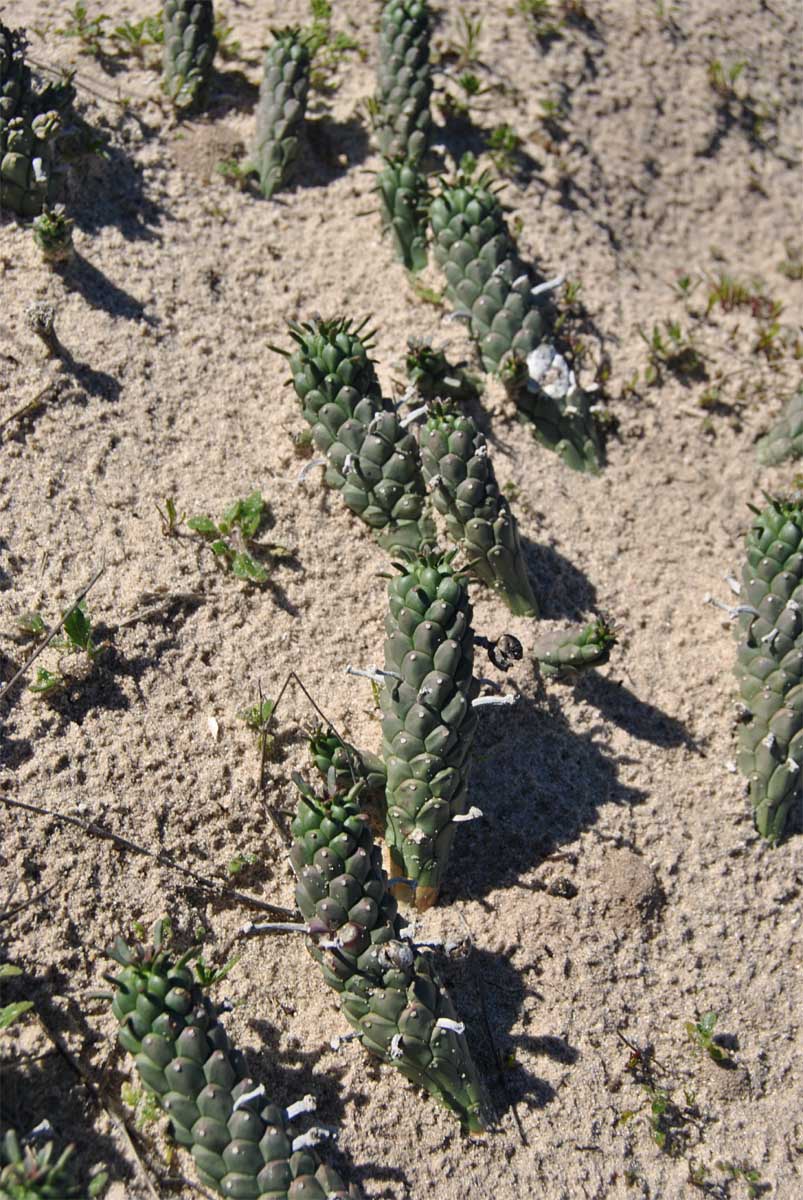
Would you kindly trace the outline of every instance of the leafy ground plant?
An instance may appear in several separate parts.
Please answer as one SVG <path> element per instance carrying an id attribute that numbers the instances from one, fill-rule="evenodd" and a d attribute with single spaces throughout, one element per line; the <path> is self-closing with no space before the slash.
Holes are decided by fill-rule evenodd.
<path id="1" fill-rule="evenodd" d="M 210 548 L 221 564 L 235 576 L 247 582 L 261 585 L 268 581 L 270 574 L 268 568 L 251 553 L 252 547 L 256 552 L 255 537 L 270 518 L 269 506 L 258 490 L 245 498 L 237 500 L 228 507 L 217 522 L 205 515 L 191 517 L 187 522 L 188 527 L 209 542 Z M 291 557 L 293 552 L 284 547 L 276 544 L 258 547 L 260 552 L 268 555 L 274 561 Z"/>
<path id="2" fill-rule="evenodd" d="M 57 29 L 56 33 L 66 37 L 78 39 L 80 52 L 88 54 L 96 58 L 100 57 L 102 52 L 101 40 L 105 34 L 104 26 L 109 18 L 107 14 L 102 13 L 90 18 L 86 5 L 77 0 L 71 9 L 67 9 L 67 21 L 65 25 Z"/>
<path id="3" fill-rule="evenodd" d="M 67 655 L 85 655 L 84 664 L 87 672 L 91 671 L 100 653 L 109 643 L 96 641 L 91 621 L 87 612 L 85 601 L 81 601 L 69 614 L 63 624 L 63 635 L 51 640 L 51 647 Z M 40 696 L 49 696 L 66 688 L 74 677 L 74 672 L 65 670 L 60 660 L 54 671 L 43 667 L 37 668 L 35 681 L 30 685 L 30 690 Z M 37 640 L 45 631 L 45 624 L 41 614 L 35 612 L 24 614 L 18 621 L 21 631 Z"/>
<path id="4" fill-rule="evenodd" d="M 729 1066 L 733 1064 L 733 1060 L 722 1047 L 714 1039 L 714 1032 L 718 1019 L 718 1013 L 709 1010 L 695 1021 L 687 1021 L 685 1027 L 689 1039 L 702 1050 L 716 1063 L 721 1066 Z"/>

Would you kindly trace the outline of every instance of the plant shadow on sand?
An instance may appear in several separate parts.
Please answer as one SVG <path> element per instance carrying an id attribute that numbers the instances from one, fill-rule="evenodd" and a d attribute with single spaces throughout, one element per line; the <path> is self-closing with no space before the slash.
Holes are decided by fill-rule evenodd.
<path id="1" fill-rule="evenodd" d="M 538 1037 L 511 1033 L 527 998 L 543 999 L 537 989 L 525 983 L 524 974 L 533 969 L 519 970 L 511 964 L 514 946 L 501 953 L 493 953 L 472 945 L 467 954 L 448 957 L 442 954 L 437 955 L 438 971 L 452 995 L 459 998 L 459 1011 L 468 1028 L 468 1037 L 479 1073 L 484 1081 L 492 1116 L 497 1123 L 505 1113 L 521 1103 L 532 1109 L 543 1109 L 557 1097 L 552 1085 L 528 1069 L 523 1060 L 528 1057 L 545 1056 L 568 1066 L 573 1065 L 579 1057 L 577 1050 L 560 1037 L 546 1035 Z"/>
<path id="2" fill-rule="evenodd" d="M 134 160 L 126 148 L 106 139 L 101 153 L 77 161 L 71 167 L 69 185 L 70 212 L 79 228 L 89 234 L 95 234 L 109 225 L 115 225 L 127 240 L 160 240 L 162 235 L 153 228 L 160 223 L 166 210 L 147 194 L 143 167 Z M 135 121 L 146 139 L 155 132 L 130 110 L 121 119 L 121 125 L 128 119 Z"/>
<path id="3" fill-rule="evenodd" d="M 340 1125 L 347 1109 L 341 1080 L 348 1064 L 347 1055 L 362 1054 L 366 1065 L 363 1074 L 367 1088 L 379 1081 L 380 1066 L 357 1046 L 347 1042 L 342 1052 L 344 1056 L 343 1066 L 317 1068 L 322 1057 L 332 1054 L 329 1047 L 322 1044 L 316 1049 L 302 1050 L 297 1038 L 288 1038 L 267 1020 L 253 1019 L 248 1023 L 257 1036 L 259 1049 L 255 1050 L 243 1045 L 250 1071 L 256 1081 L 264 1083 L 269 1096 L 276 1102 L 285 1106 L 307 1095 L 313 1095 L 318 1105 L 315 1114 L 305 1119 L 308 1124 Z M 322 1152 L 322 1158 L 340 1172 L 345 1180 L 357 1182 L 391 1180 L 409 1187 L 409 1183 L 403 1171 L 361 1161 L 355 1163 L 350 1157 L 330 1143 Z M 368 1097 L 351 1092 L 346 1099 L 363 1105 Z M 372 1189 L 370 1194 L 380 1198 L 383 1193 Z M 304 1126 L 299 1122 L 299 1133 Z"/>
<path id="4" fill-rule="evenodd" d="M 22 1140 L 44 1119 L 53 1125 L 51 1135 L 56 1141 L 54 1160 L 72 1143 L 78 1150 L 70 1162 L 69 1172 L 78 1179 L 86 1178 L 89 1168 L 101 1164 L 114 1180 L 132 1180 L 132 1164 L 120 1153 L 113 1137 L 96 1130 L 97 1108 L 81 1081 L 43 1032 L 44 1051 L 35 1056 L 25 1052 L 15 1059 L 9 1052 L 8 1041 L 4 1042 L 0 1068 L 3 1084 L 0 1094 L 0 1123 L 4 1130 L 13 1126 Z M 7 981 L 4 987 L 4 1001 L 30 1000 L 35 1007 L 20 1018 L 11 1029 L 11 1034 L 37 1028 L 39 1013 L 45 1028 L 61 1039 L 69 1039 L 74 1052 L 74 1040 L 78 1035 L 84 1048 L 98 1040 L 99 1036 L 84 1018 L 81 1005 L 74 994 L 75 979 L 51 968 L 42 975 L 27 972 Z M 56 995 L 61 1003 L 53 1003 Z"/>
<path id="5" fill-rule="evenodd" d="M 156 323 L 154 319 L 145 315 L 145 302 L 139 300 L 117 284 L 87 259 L 76 253 L 70 263 L 59 271 L 67 291 L 78 291 L 85 301 L 93 308 L 101 309 L 113 316 L 117 316 L 132 320 L 145 320 L 152 324 Z"/>
<path id="6" fill-rule="evenodd" d="M 597 740 L 602 730 L 596 726 L 581 734 L 571 729 L 555 692 L 548 692 L 540 704 L 524 697 L 501 717 L 492 710 L 483 714 L 475 746 L 469 801 L 481 809 L 485 816 L 468 824 L 456 840 L 444 895 L 445 903 L 459 895 L 477 899 L 496 889 L 517 886 L 522 875 L 531 871 L 562 845 L 574 841 L 583 830 L 595 825 L 600 804 L 634 805 L 648 798 L 644 791 L 629 787 L 618 780 L 618 766 L 630 760 L 610 756 Z M 504 788 L 499 788 L 502 761 L 504 765 Z M 461 881 L 459 892 L 455 888 L 455 881 Z"/>

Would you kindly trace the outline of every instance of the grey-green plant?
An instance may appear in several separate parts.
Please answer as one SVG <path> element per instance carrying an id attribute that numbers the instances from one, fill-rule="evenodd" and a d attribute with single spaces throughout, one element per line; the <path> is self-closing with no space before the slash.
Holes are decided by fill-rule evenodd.
<path id="1" fill-rule="evenodd" d="M 264 1086 L 256 1086 L 248 1074 L 245 1054 L 233 1047 L 219 1018 L 228 1006 L 213 1004 L 208 991 L 234 964 L 215 972 L 199 960 L 196 946 L 176 958 L 167 947 L 163 924 L 157 921 L 149 945 L 128 944 L 119 937 L 108 954 L 121 968 L 116 976 L 106 976 L 113 985 L 112 1010 L 119 1023 L 118 1041 L 132 1056 L 143 1086 L 154 1095 L 171 1122 L 174 1139 L 191 1153 L 201 1183 L 221 1197 L 246 1197 L 279 1200 L 348 1200 L 348 1191 L 335 1170 L 321 1163 L 312 1147 L 321 1140 L 322 1130 L 296 1135 L 291 1126 L 302 1113 L 312 1111 L 308 1101 L 284 1107 L 267 1100 Z"/>
<path id="2" fill-rule="evenodd" d="M 736 671 L 746 718 L 739 726 L 737 766 L 748 781 L 755 822 L 760 834 L 774 844 L 781 839 L 794 806 L 800 804 L 803 769 L 803 501 L 800 497 L 768 498 L 764 509 L 753 508 L 754 517 L 746 538 L 746 555 L 738 588 L 738 603 L 732 611 L 736 623 L 737 649 Z"/>
<path id="3" fill-rule="evenodd" d="M 444 516 L 449 536 L 459 548 L 470 572 L 499 594 L 515 616 L 538 616 L 538 605 L 529 579 L 515 516 L 505 496 L 499 489 L 487 443 L 472 417 L 457 410 L 453 404 L 435 402 L 430 407 L 426 421 L 420 432 L 422 470 L 436 509 Z"/>
<path id="4" fill-rule="evenodd" d="M 274 38 L 265 55 L 256 119 L 256 136 L 251 158 L 254 169 L 258 172 L 260 190 L 265 197 L 271 197 L 289 181 L 298 153 L 303 128 L 310 82 L 311 53 L 306 34 L 299 26 L 274 31 Z"/>
<path id="5" fill-rule="evenodd" d="M 537 439 L 560 456 L 573 469 L 596 473 L 603 462 L 602 440 L 589 393 L 580 388 L 572 366 L 554 342 L 545 298 L 559 280 L 534 287 L 528 268 L 519 257 L 506 223 L 496 189 L 486 172 L 477 176 L 466 168 L 451 182 L 444 181 L 430 209 L 434 257 L 447 278 L 447 293 L 458 314 L 465 318 L 486 370 L 498 374 L 513 399 L 522 418 L 530 423 Z"/>
<path id="6" fill-rule="evenodd" d="M 758 441 L 756 449 L 758 460 L 763 466 L 776 466 L 783 462 L 803 458 L 803 382 L 789 398 L 779 419 L 766 435 Z"/>
<path id="7" fill-rule="evenodd" d="M 162 12 L 163 20 L 163 87 L 174 106 L 180 113 L 199 112 L 205 107 L 211 82 L 213 63 L 217 47 L 213 0 L 165 0 Z"/>
<path id="8" fill-rule="evenodd" d="M 429 1093 L 456 1115 L 465 1129 L 479 1133 L 488 1124 L 482 1085 L 473 1063 L 463 1025 L 435 971 L 430 956 L 421 952 L 404 932 L 359 797 L 363 785 L 317 794 L 298 775 L 293 775 L 300 795 L 292 827 L 291 862 L 296 875 L 296 902 L 306 922 L 308 950 L 321 967 L 326 983 L 339 993 L 341 1010 L 366 1049 Z"/>
<path id="9" fill-rule="evenodd" d="M 271 564 L 293 556 L 293 552 L 283 545 L 256 543 L 257 535 L 270 516 L 269 506 L 259 490 L 234 501 L 217 521 L 207 515 L 193 516 L 186 521 L 187 527 L 207 541 L 218 562 L 234 576 L 246 582 L 261 585 L 269 582 L 271 571 L 262 560 L 267 557 Z M 259 558 L 255 557 L 258 548 Z"/>

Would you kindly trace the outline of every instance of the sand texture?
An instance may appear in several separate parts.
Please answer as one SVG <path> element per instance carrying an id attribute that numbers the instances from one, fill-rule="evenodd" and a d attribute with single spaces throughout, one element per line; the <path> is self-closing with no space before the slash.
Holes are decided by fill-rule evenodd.
<path id="1" fill-rule="evenodd" d="M 92 672 L 62 655 L 69 686 L 49 701 L 29 691 L 35 667 L 0 706 L 0 958 L 24 969 L 3 985 L 3 1003 L 30 998 L 36 1009 L 1 1037 L 3 1114 L 27 1130 L 48 1116 L 60 1142 L 76 1142 L 78 1168 L 107 1163 L 110 1200 L 195 1196 L 192 1160 L 170 1148 L 167 1122 L 124 1104 L 137 1080 L 107 1005 L 86 995 L 100 988 L 112 938 L 169 913 L 180 949 L 202 931 L 206 960 L 241 959 L 220 989 L 234 1004 L 226 1025 L 278 1102 L 316 1095 L 319 1123 L 340 1128 L 330 1160 L 372 1200 L 480 1200 L 794 1196 L 803 1194 L 803 1079 L 800 814 L 775 850 L 754 832 L 745 783 L 733 767 L 737 716 L 732 625 L 705 597 L 732 598 L 722 576 L 740 567 L 750 504 L 793 487 L 797 466 L 759 467 L 754 448 L 801 380 L 801 17 L 793 0 L 711 0 L 550 6 L 574 18 L 540 38 L 513 2 L 438 3 L 437 52 L 462 41 L 460 15 L 483 18 L 472 70 L 485 88 L 466 123 L 435 104 L 435 164 L 474 151 L 489 167 L 488 131 L 506 123 L 520 135 L 502 195 L 524 259 L 583 286 L 568 318 L 584 382 L 602 381 L 601 401 L 613 418 L 604 471 L 596 477 L 571 472 L 518 422 L 499 382 L 481 372 L 465 328 L 432 299 L 444 280 L 431 261 L 416 292 L 380 234 L 370 174 L 380 166 L 362 105 L 375 88 L 377 4 L 342 0 L 332 20 L 366 49 L 342 58 L 330 93 L 315 92 L 295 182 L 269 202 L 216 170 L 251 143 L 262 52 L 272 26 L 309 20 L 307 4 L 227 3 L 238 55 L 220 61 L 205 119 L 177 123 L 159 89 L 158 54 L 90 56 L 61 33 L 68 6 L 40 0 L 6 0 L 2 21 L 27 27 L 35 64 L 76 68 L 77 110 L 102 135 L 107 153 L 70 166 L 63 196 L 75 223 L 76 260 L 60 273 L 44 263 L 24 222 L 0 219 L 0 678 L 7 681 L 31 651 L 17 623 L 26 611 L 54 620 L 102 566 L 87 607 L 104 647 Z M 244 939 L 240 927 L 260 914 L 222 892 L 227 886 L 292 909 L 293 887 L 284 837 L 294 802 L 291 772 L 309 770 L 304 738 L 316 715 L 297 685 L 284 693 L 262 793 L 257 738 L 237 714 L 296 672 L 320 707 L 355 744 L 378 752 L 381 736 L 370 684 L 344 668 L 382 664 L 386 555 L 314 469 L 301 484 L 303 419 L 276 346 L 290 346 L 286 323 L 316 314 L 370 317 L 382 388 L 401 394 L 407 337 L 428 337 L 484 380 L 478 414 L 501 482 L 515 503 L 541 619 L 513 618 L 487 588 L 472 589 L 477 632 L 517 635 L 526 654 L 505 676 L 478 654 L 477 671 L 520 702 L 481 713 L 468 796 L 484 816 L 459 828 L 441 903 L 417 920 L 416 937 L 458 945 L 440 961 L 498 1115 L 494 1131 L 468 1139 L 450 1114 L 351 1042 L 331 1048 L 347 1024 L 299 938 Z M 157 508 L 173 497 L 179 515 L 213 514 L 260 489 L 272 515 L 261 541 L 292 549 L 262 588 L 233 579 L 185 523 L 165 537 Z M 608 613 L 621 634 L 609 664 L 571 686 L 539 681 L 527 652 L 536 636 Z M 722 1067 L 690 1041 L 685 1024 L 712 1010 L 730 1063 Z M 217 882 L 212 891 L 168 864 L 127 850 L 58 817 L 93 823 Z M 25 319 L 34 301 L 53 305 L 63 355 L 50 358 Z M 754 298 L 729 309 L 708 297 L 726 274 Z M 106 1109 L 117 1107 L 131 1124 L 155 1194 Z M 728 98 L 712 86 L 714 64 L 745 63 Z M 458 94 L 461 66 L 447 53 L 437 89 Z M 674 358 L 669 324 L 700 356 L 699 369 Z M 107 0 L 108 26 L 144 14 Z M 669 348 L 650 370 L 653 327 Z M 49 649 L 36 664 L 53 670 L 61 655 Z M 54 1049 L 39 1018 L 81 1070 Z"/>

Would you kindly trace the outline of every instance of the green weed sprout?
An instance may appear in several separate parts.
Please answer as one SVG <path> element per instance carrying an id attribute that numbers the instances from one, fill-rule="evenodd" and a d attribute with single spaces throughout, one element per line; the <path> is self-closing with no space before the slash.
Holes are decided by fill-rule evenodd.
<path id="1" fill-rule="evenodd" d="M 189 518 L 186 526 L 207 540 L 218 561 L 236 577 L 250 583 L 265 584 L 270 576 L 269 570 L 254 558 L 248 548 L 269 516 L 269 507 L 259 491 L 255 491 L 245 498 L 237 500 L 226 509 L 218 522 L 205 515 Z M 293 552 L 280 545 L 271 545 L 260 548 L 275 560 L 291 557 Z"/>
<path id="2" fill-rule="evenodd" d="M 109 642 L 97 642 L 94 637 L 92 625 L 86 609 L 86 602 L 82 600 L 70 613 L 63 623 L 63 636 L 55 637 L 50 644 L 53 648 L 67 655 L 82 654 L 86 656 L 86 667 L 91 669 L 101 651 L 107 646 Z M 47 697 L 69 686 L 71 674 L 64 671 L 59 663 L 54 671 L 39 666 L 34 683 L 28 689 L 38 695 Z M 19 625 L 32 636 L 39 637 L 45 626 L 40 613 L 24 614 Z"/>
<path id="3" fill-rule="evenodd" d="M 733 1061 L 723 1048 L 714 1041 L 714 1032 L 718 1019 L 718 1014 L 714 1011 L 708 1011 L 695 1021 L 687 1021 L 685 1027 L 688 1037 L 695 1045 L 706 1053 L 718 1066 L 730 1066 Z"/>

